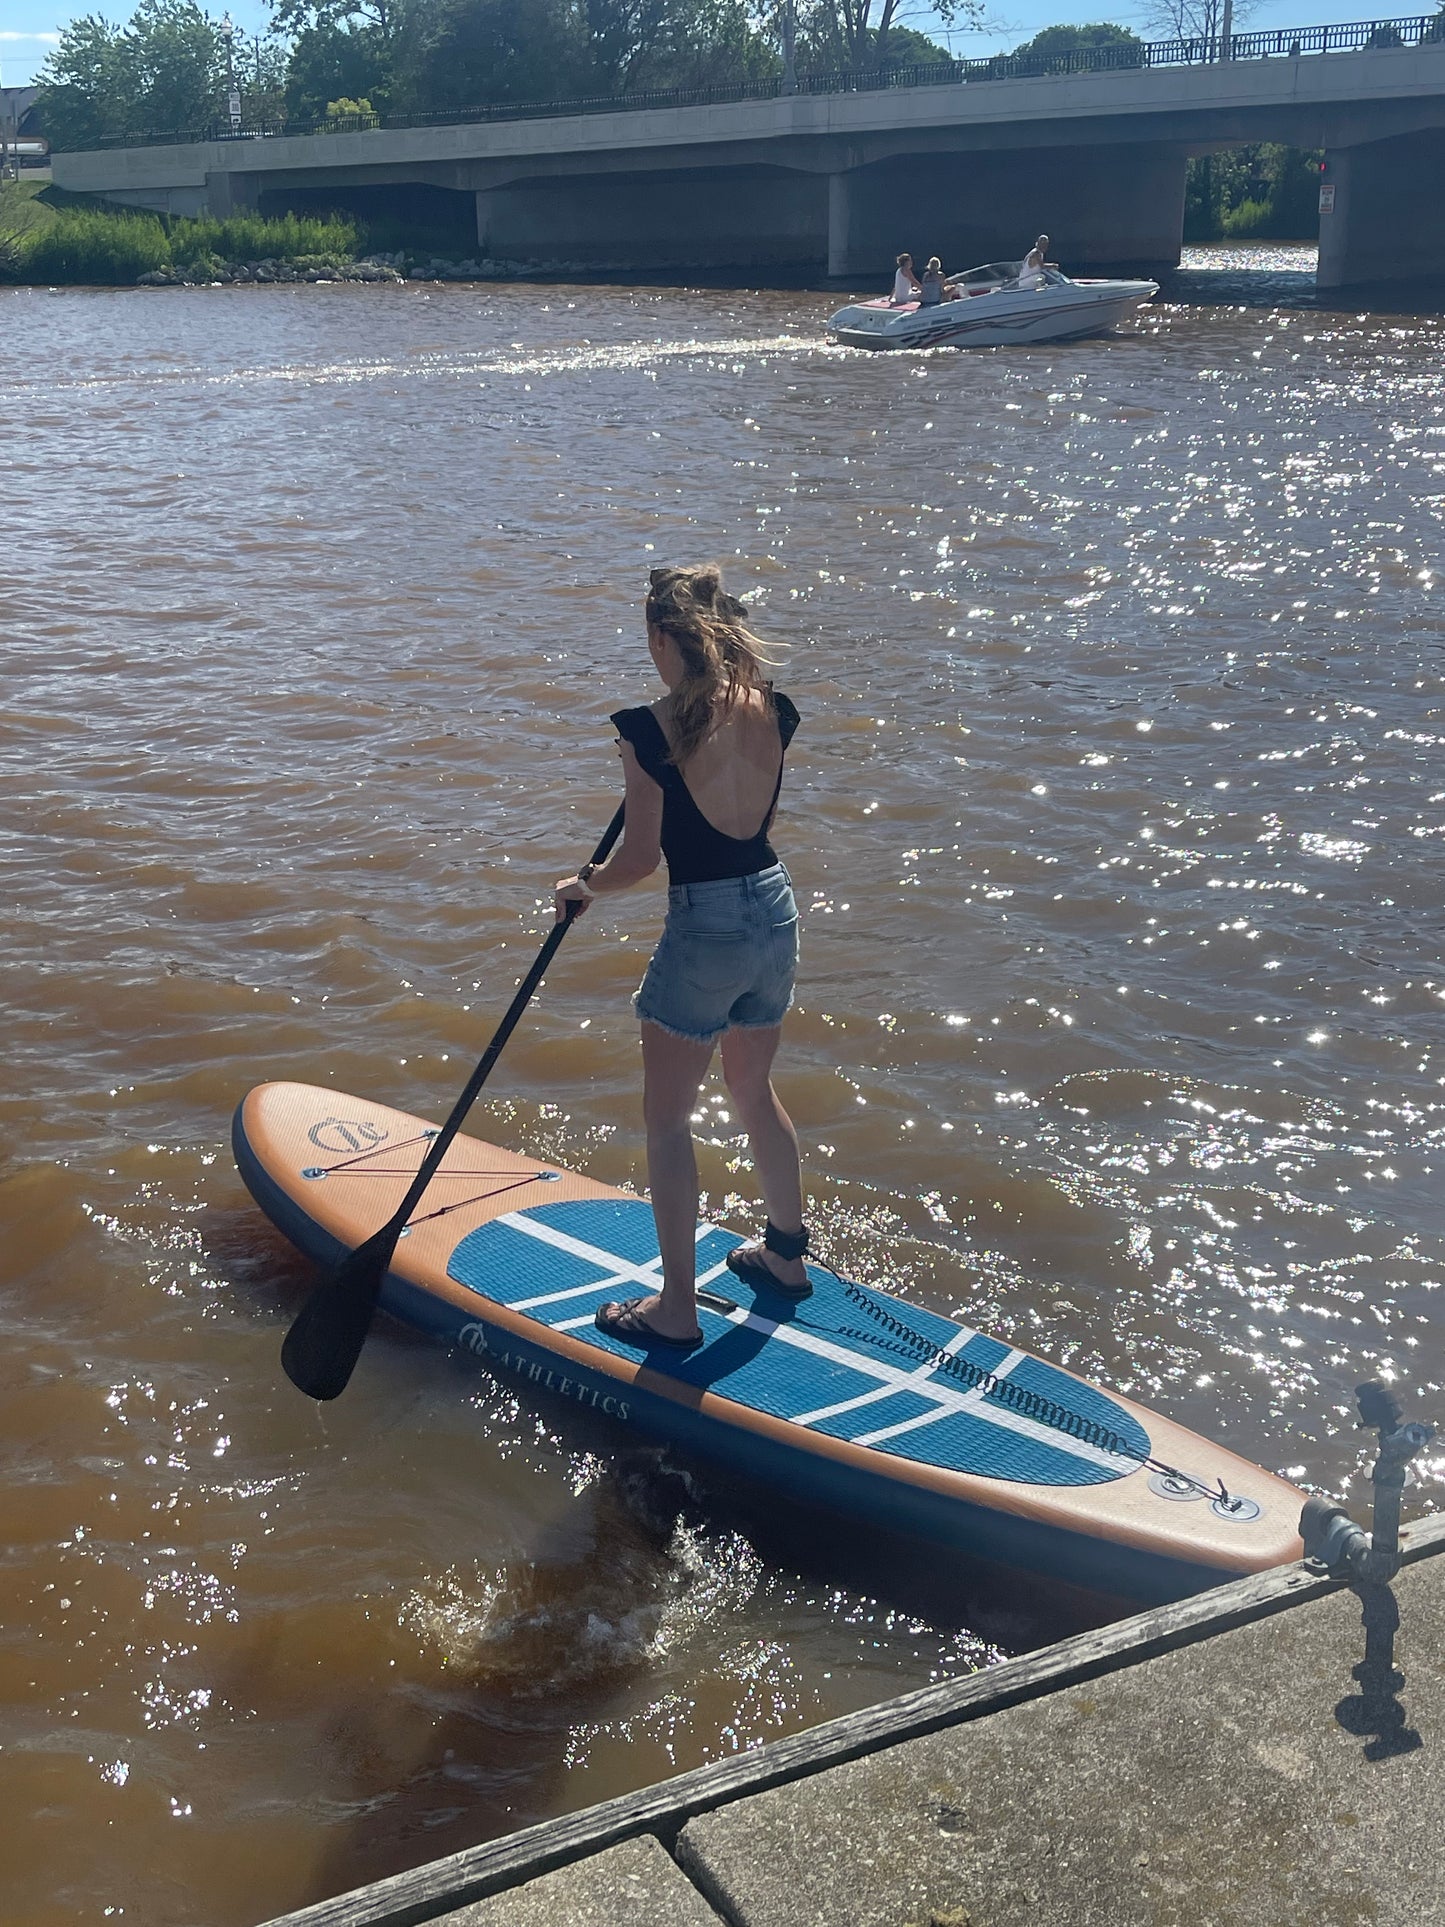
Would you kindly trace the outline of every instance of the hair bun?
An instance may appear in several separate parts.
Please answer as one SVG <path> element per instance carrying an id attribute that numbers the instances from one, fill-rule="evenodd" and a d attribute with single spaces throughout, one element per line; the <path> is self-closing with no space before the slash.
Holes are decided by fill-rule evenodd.
<path id="1" fill-rule="evenodd" d="M 722 590 L 721 570 L 717 564 L 704 564 L 691 571 L 690 587 L 695 600 L 710 604 L 716 602 Z"/>

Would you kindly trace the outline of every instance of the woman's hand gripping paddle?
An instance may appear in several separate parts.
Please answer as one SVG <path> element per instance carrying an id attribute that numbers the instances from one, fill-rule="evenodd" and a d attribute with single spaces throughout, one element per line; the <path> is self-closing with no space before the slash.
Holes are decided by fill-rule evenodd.
<path id="1" fill-rule="evenodd" d="M 460 1097 L 428 1151 L 394 1216 L 354 1251 L 311 1294 L 286 1335 L 281 1356 L 286 1375 L 305 1395 L 322 1400 L 334 1399 L 345 1389 L 363 1347 L 396 1243 L 461 1126 L 513 1030 L 530 1001 L 580 906 L 574 904 L 552 929 Z M 591 859 L 600 866 L 613 847 L 623 827 L 623 809 L 619 807 Z"/>

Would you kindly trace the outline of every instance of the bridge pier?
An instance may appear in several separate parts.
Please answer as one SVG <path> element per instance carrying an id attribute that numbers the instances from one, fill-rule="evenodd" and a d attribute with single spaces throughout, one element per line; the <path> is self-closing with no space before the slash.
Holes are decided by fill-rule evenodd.
<path id="1" fill-rule="evenodd" d="M 1133 147 L 1015 149 L 905 157 L 832 175 L 829 179 L 828 263 L 830 276 L 890 278 L 893 258 L 904 247 L 913 252 L 917 266 L 936 253 L 951 270 L 993 259 L 1021 257 L 1040 231 L 1050 234 L 1052 255 L 1071 273 L 1108 271 L 1152 274 L 1178 265 L 1182 241 L 1186 157 L 1180 150 Z"/>
<path id="2" fill-rule="evenodd" d="M 828 224 L 828 189 L 825 175 L 761 166 L 750 169 L 629 174 L 608 173 L 526 181 L 478 190 L 476 197 L 478 246 L 485 257 L 543 263 L 565 262 L 596 269 L 641 269 L 786 267 L 815 272 L 823 265 Z"/>
<path id="3" fill-rule="evenodd" d="M 1333 206 L 1321 207 L 1317 284 L 1321 289 L 1412 281 L 1438 284 L 1445 279 L 1445 132 L 1432 130 L 1328 151 L 1322 187 L 1333 190 Z"/>
<path id="4" fill-rule="evenodd" d="M 258 207 L 259 183 L 255 174 L 220 172 L 211 171 L 205 174 L 205 195 L 207 211 L 216 219 L 223 220 L 243 211 L 253 211 Z"/>

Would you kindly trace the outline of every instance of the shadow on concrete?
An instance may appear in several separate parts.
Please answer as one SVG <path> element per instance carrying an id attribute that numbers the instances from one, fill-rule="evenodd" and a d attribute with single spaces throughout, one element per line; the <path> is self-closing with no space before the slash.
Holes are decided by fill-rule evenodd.
<path id="1" fill-rule="evenodd" d="M 1365 1641 L 1364 1658 L 1351 1672 L 1361 1691 L 1342 1699 L 1335 1708 L 1336 1721 L 1347 1733 L 1366 1739 L 1362 1757 L 1370 1761 L 1382 1760 L 1419 1750 L 1424 1743 L 1418 1731 L 1406 1725 L 1407 1715 L 1399 1696 L 1406 1679 L 1394 1664 L 1394 1638 L 1399 1626 L 1399 1607 L 1389 1583 L 1365 1582 L 1353 1588 L 1361 1602 Z"/>

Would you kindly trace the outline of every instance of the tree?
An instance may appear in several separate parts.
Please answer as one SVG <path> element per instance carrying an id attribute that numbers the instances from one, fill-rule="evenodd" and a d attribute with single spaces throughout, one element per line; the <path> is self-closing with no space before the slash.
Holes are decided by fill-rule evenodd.
<path id="1" fill-rule="evenodd" d="M 1149 29 L 1163 37 L 1200 42 L 1202 57 L 1213 57 L 1224 25 L 1224 16 L 1230 0 L 1149 0 L 1142 19 Z M 1234 0 L 1232 11 L 1232 26 L 1235 30 L 1255 9 L 1258 0 Z"/>
<path id="2" fill-rule="evenodd" d="M 193 0 L 141 0 L 122 39 L 134 76 L 134 107 L 141 129 L 165 131 L 199 128 L 214 118 L 227 89 L 222 27 Z"/>
<path id="3" fill-rule="evenodd" d="M 904 17 L 912 0 L 805 0 L 799 9 L 799 68 L 831 69 L 846 68 L 862 74 L 895 64 L 890 46 L 893 35 L 905 29 Z M 977 26 L 984 17 L 983 0 L 935 0 L 932 11 L 950 25 L 960 21 Z"/>
<path id="4" fill-rule="evenodd" d="M 1107 22 L 1093 22 L 1080 25 L 1058 24 L 1045 27 L 1031 39 L 1013 50 L 1009 58 L 1011 62 L 1024 61 L 1043 64 L 1077 52 L 1086 52 L 1105 48 L 1138 49 L 1141 62 L 1144 43 L 1133 31 Z M 1119 64 L 1135 64 L 1125 57 Z"/>
<path id="5" fill-rule="evenodd" d="M 393 79 L 392 53 L 374 24 L 355 22 L 345 26 L 319 25 L 303 29 L 291 47 L 284 77 L 284 103 L 288 118 L 304 124 L 323 119 L 330 102 L 344 97 L 369 99 L 377 112 L 386 112 L 391 102 Z"/>
<path id="6" fill-rule="evenodd" d="M 580 34 L 564 0 L 440 0 L 423 15 L 414 17 L 414 28 L 394 53 L 394 99 L 404 110 L 437 111 L 511 100 L 549 100 L 573 92 L 581 60 Z"/>
<path id="7" fill-rule="evenodd" d="M 71 149 L 126 134 L 199 128 L 217 116 L 226 92 L 222 27 L 193 0 L 141 0 L 129 24 L 120 30 L 97 15 L 83 17 L 63 30 L 59 45 L 42 68 L 40 101 L 54 144 Z"/>
<path id="8" fill-rule="evenodd" d="M 951 62 L 953 57 L 949 49 L 914 28 L 895 24 L 890 27 L 884 54 L 880 55 L 875 49 L 873 63 L 881 68 L 929 67 Z"/>
<path id="9" fill-rule="evenodd" d="M 53 146 L 79 150 L 130 131 L 132 75 L 122 48 L 122 32 L 97 14 L 72 21 L 60 34 L 59 44 L 40 69 L 38 106 Z"/>

